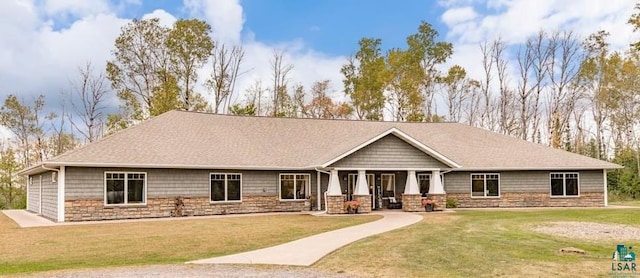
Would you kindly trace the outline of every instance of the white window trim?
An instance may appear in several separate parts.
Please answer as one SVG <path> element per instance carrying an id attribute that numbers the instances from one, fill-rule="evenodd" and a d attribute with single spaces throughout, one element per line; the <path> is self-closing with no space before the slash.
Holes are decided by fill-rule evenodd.
<path id="1" fill-rule="evenodd" d="M 383 197 L 383 199 L 387 199 L 392 198 L 390 197 L 396 198 L 396 190 L 397 190 L 395 174 L 391 173 L 382 173 L 380 177 L 381 188 L 382 190 L 382 195 L 384 195 L 384 192 L 386 188 L 385 186 L 386 186 L 383 182 L 383 176 L 392 176 L 393 178 L 393 196 L 389 197 Z"/>
<path id="2" fill-rule="evenodd" d="M 501 188 L 502 186 L 500 173 L 471 173 L 469 177 L 470 177 L 470 194 L 471 198 L 476 199 L 494 199 L 501 198 Z M 490 175 L 497 175 L 498 177 L 498 195 L 496 196 L 487 196 L 487 176 Z M 473 175 L 480 175 L 484 176 L 483 181 L 484 179 L 484 196 L 474 196 L 473 193 Z"/>
<path id="3" fill-rule="evenodd" d="M 236 173 L 216 172 L 212 172 L 210 173 L 209 174 L 209 201 L 211 204 L 230 203 L 241 203 L 243 200 L 243 180 L 242 173 Z M 225 195 L 224 193 L 225 200 L 218 201 L 214 201 L 212 200 L 211 189 L 211 177 L 214 175 L 224 175 L 225 177 Z M 228 200 L 228 175 L 239 175 L 240 177 L 240 200 Z"/>
<path id="4" fill-rule="evenodd" d="M 303 201 L 308 199 L 311 195 L 311 174 L 307 173 L 281 173 L 279 174 L 278 185 L 278 197 L 281 202 L 288 202 Z M 284 176 L 285 175 L 293 175 L 294 177 L 293 182 L 294 180 L 294 192 L 296 192 L 297 182 L 296 175 L 303 175 L 308 177 L 308 182 L 305 189 L 305 192 L 308 192 L 307 197 L 307 198 L 302 199 L 298 199 L 295 193 L 293 199 L 282 199 L 281 191 L 282 183 L 282 176 Z"/>
<path id="5" fill-rule="evenodd" d="M 147 197 L 148 185 L 147 180 L 148 176 L 147 172 L 136 172 L 114 171 L 105 171 L 103 178 L 104 183 L 103 187 L 104 193 L 104 206 L 107 207 L 130 206 L 147 206 Z M 124 204 L 108 204 L 107 201 L 107 177 L 106 179 L 107 174 L 125 174 L 125 185 Z M 144 174 L 143 203 L 136 203 L 128 204 L 128 174 Z"/>
<path id="6" fill-rule="evenodd" d="M 581 193 L 580 184 L 580 176 L 579 172 L 550 172 L 549 175 L 549 190 L 550 198 L 579 198 Z M 566 175 L 568 174 L 575 174 L 577 175 L 577 179 L 578 185 L 577 183 L 578 194 L 576 195 L 566 195 Z M 553 195 L 551 185 L 552 175 L 554 175 L 555 174 L 562 174 L 563 176 L 563 195 Z"/>

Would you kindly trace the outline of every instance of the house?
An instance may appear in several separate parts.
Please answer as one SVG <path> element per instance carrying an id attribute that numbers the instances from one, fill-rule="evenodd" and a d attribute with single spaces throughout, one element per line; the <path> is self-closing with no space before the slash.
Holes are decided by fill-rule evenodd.
<path id="1" fill-rule="evenodd" d="M 427 194 L 442 203 L 448 198 L 457 200 L 459 207 L 482 207 L 607 206 L 607 171 L 621 166 L 457 123 L 411 123 L 231 116 L 191 112 L 171 111 L 118 133 L 23 170 L 21 174 L 28 176 L 27 210 L 59 222 L 93 220 L 283 211 L 298 211 L 327 209 L 328 213 L 342 213 L 344 199 L 361 200 L 360 213 L 385 208 L 391 200 L 402 201 L 404 211 L 421 211 L 421 201 Z"/>

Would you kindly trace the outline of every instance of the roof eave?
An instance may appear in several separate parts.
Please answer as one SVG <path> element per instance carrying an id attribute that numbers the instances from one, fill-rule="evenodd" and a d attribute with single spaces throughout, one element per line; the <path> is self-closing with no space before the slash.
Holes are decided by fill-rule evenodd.
<path id="1" fill-rule="evenodd" d="M 320 167 L 318 166 L 266 166 L 244 165 L 204 165 L 182 164 L 164 164 L 142 163 L 135 164 L 119 163 L 95 163 L 73 162 L 51 162 L 40 164 L 23 170 L 18 174 L 29 174 L 42 168 L 42 166 L 51 167 L 58 167 L 62 166 L 69 167 L 82 167 L 105 168 L 146 168 L 175 169 L 209 169 L 232 170 L 313 170 Z"/>
<path id="2" fill-rule="evenodd" d="M 452 169 L 452 171 L 466 171 L 464 172 L 473 171 L 537 171 L 535 170 L 544 171 L 548 171 L 571 170 L 610 170 L 621 169 L 625 168 L 619 165 L 613 166 L 602 166 L 598 167 L 590 166 L 565 166 L 543 167 L 463 167 L 455 169 Z"/>

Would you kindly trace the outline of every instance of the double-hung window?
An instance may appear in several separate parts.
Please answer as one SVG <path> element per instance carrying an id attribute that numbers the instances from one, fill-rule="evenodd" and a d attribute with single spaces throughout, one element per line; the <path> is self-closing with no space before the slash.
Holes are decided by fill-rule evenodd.
<path id="1" fill-rule="evenodd" d="M 310 174 L 290 174 L 280 174 L 280 199 L 285 200 L 293 200 L 306 199 L 310 194 Z"/>
<path id="2" fill-rule="evenodd" d="M 550 186 L 551 196 L 558 197 L 575 196 L 579 196 L 579 177 L 578 173 L 573 173 L 550 173 Z"/>
<path id="3" fill-rule="evenodd" d="M 471 174 L 471 197 L 500 197 L 499 184 L 499 174 L 488 173 L 486 174 Z"/>
<path id="4" fill-rule="evenodd" d="M 146 173 L 130 172 L 105 172 L 105 205 L 112 205 L 142 204 L 146 203 Z"/>
<path id="5" fill-rule="evenodd" d="M 242 175 L 237 173 L 210 173 L 210 193 L 211 201 L 214 202 L 237 201 L 241 201 L 242 181 Z"/>

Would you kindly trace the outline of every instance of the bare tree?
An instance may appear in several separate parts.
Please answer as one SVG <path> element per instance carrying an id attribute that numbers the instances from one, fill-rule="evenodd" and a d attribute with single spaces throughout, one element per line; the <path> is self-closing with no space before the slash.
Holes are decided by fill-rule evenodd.
<path id="1" fill-rule="evenodd" d="M 272 71 L 273 89 L 273 116 L 279 116 L 279 110 L 282 105 L 282 99 L 286 96 L 288 96 L 287 92 L 287 88 L 289 79 L 288 75 L 289 75 L 294 66 L 291 64 L 286 64 L 284 61 L 284 52 L 282 51 L 274 50 L 272 59 L 270 62 Z"/>
<path id="2" fill-rule="evenodd" d="M 561 137 L 570 124 L 571 116 L 574 112 L 577 103 L 582 96 L 575 83 L 577 77 L 579 73 L 580 64 L 582 60 L 580 43 L 574 33 L 570 32 L 565 32 L 561 33 L 555 33 L 550 39 L 551 55 L 549 69 L 550 90 L 547 99 L 546 112 L 547 128 L 550 145 L 555 148 L 560 148 Z"/>
<path id="3" fill-rule="evenodd" d="M 213 69 L 210 78 L 205 83 L 205 87 L 212 91 L 214 96 L 214 102 L 213 113 L 224 113 L 229 105 L 231 99 L 234 92 L 237 78 L 240 75 L 239 70 L 245 53 L 242 46 L 234 46 L 230 49 L 223 44 L 221 46 L 217 47 L 212 55 L 212 63 Z"/>
<path id="4" fill-rule="evenodd" d="M 496 111 L 497 115 L 499 132 L 509 135 L 514 135 L 517 129 L 517 122 L 515 118 L 514 103 L 514 98 L 513 91 L 508 86 L 509 81 L 507 74 L 508 62 L 504 54 L 506 47 L 504 43 L 500 41 L 496 41 L 493 46 L 492 51 L 492 56 L 493 62 L 496 68 L 499 92 L 498 101 L 498 106 Z"/>
<path id="5" fill-rule="evenodd" d="M 67 116 L 73 128 L 89 142 L 93 142 L 102 136 L 104 121 L 104 104 L 105 98 L 108 92 L 105 82 L 106 78 L 103 73 L 95 74 L 91 63 L 87 62 L 84 67 L 78 69 L 79 75 L 78 81 L 71 82 L 72 86 L 71 106 L 72 111 L 80 120 L 74 120 L 73 115 L 69 113 Z"/>
<path id="6" fill-rule="evenodd" d="M 495 130 L 493 127 L 493 121 L 492 119 L 493 113 L 491 112 L 492 108 L 491 84 L 493 76 L 493 68 L 494 64 L 493 53 L 493 49 L 497 46 L 502 44 L 499 39 L 490 44 L 486 41 L 480 45 L 480 47 L 482 54 L 482 63 L 484 74 L 484 79 L 480 81 L 480 91 L 482 95 L 482 108 L 480 120 L 480 126 L 491 130 Z"/>

